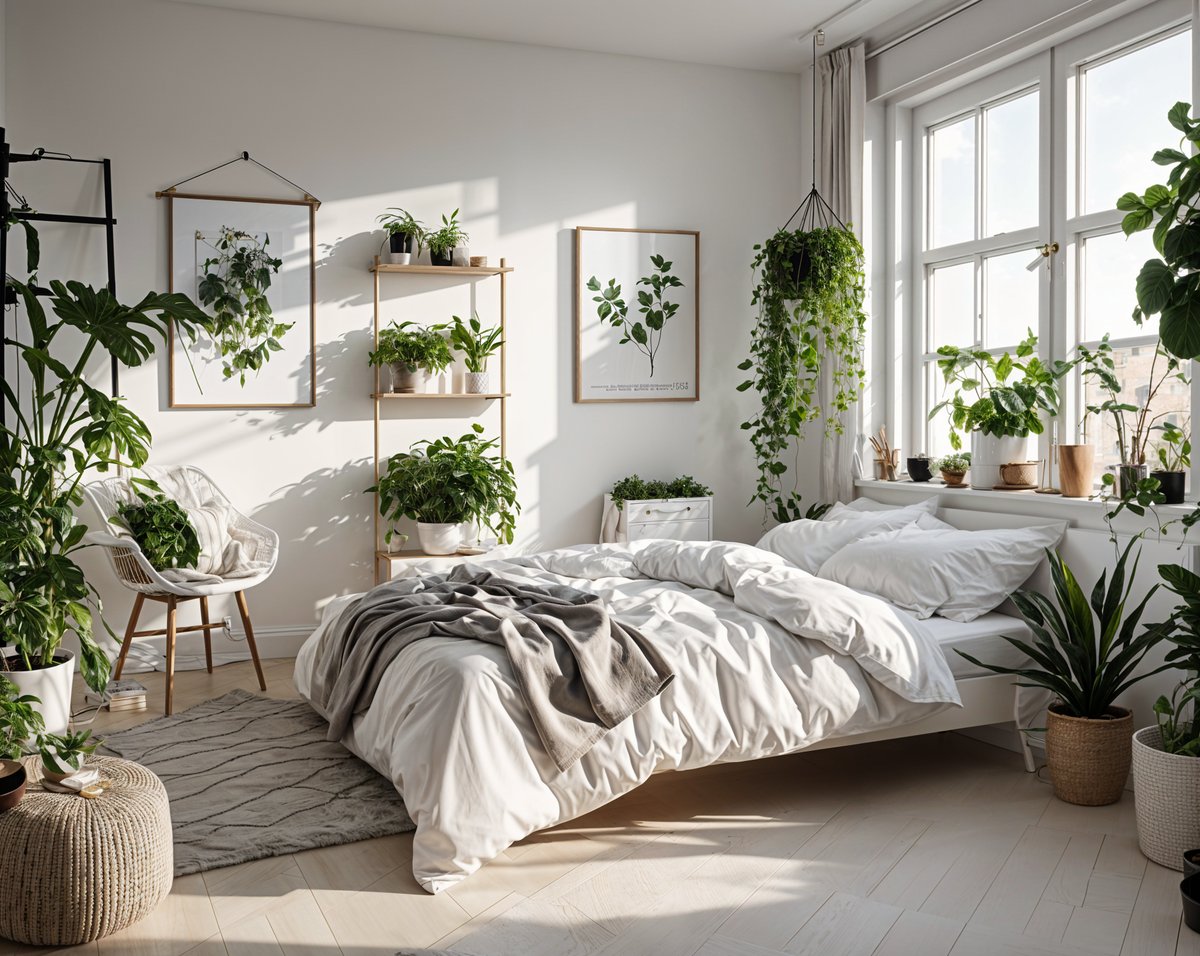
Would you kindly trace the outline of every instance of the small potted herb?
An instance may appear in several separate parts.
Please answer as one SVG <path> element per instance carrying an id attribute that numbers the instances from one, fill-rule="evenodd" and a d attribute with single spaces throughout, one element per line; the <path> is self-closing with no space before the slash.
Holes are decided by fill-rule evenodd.
<path id="1" fill-rule="evenodd" d="M 1166 504 L 1183 504 L 1185 495 L 1185 472 L 1190 466 L 1190 441 L 1188 437 L 1189 427 L 1185 424 L 1182 428 L 1169 421 L 1155 427 L 1161 432 L 1161 439 L 1154 451 L 1160 467 L 1150 473 L 1150 477 L 1157 480 Z"/>
<path id="2" fill-rule="evenodd" d="M 137 501 L 120 503 L 113 522 L 122 526 L 131 534 L 149 563 L 157 570 L 176 568 L 196 568 L 199 561 L 201 549 L 196 531 L 184 509 L 176 502 L 163 494 L 149 495 L 139 490 Z"/>
<path id="3" fill-rule="evenodd" d="M 458 247 L 464 246 L 469 238 L 458 221 L 459 210 L 455 209 L 449 216 L 442 215 L 442 226 L 435 231 L 426 233 L 425 242 L 430 251 L 431 263 L 436 266 L 452 266 L 454 250 Z"/>
<path id="4" fill-rule="evenodd" d="M 0 812 L 10 809 L 20 802 L 26 790 L 27 776 L 21 757 L 25 754 L 28 743 L 36 738 L 44 728 L 43 717 L 33 706 L 40 703 L 36 697 L 21 694 L 17 686 L 0 674 Z"/>
<path id="5" fill-rule="evenodd" d="M 459 316 L 453 316 L 453 326 L 451 330 L 451 343 L 455 350 L 462 354 L 467 371 L 465 378 L 465 392 L 473 394 L 484 394 L 489 392 L 489 376 L 487 370 L 487 360 L 498 351 L 502 344 L 500 327 L 483 328 L 476 312 L 466 324 Z"/>
<path id="6" fill-rule="evenodd" d="M 379 332 L 377 348 L 369 353 L 369 365 L 374 366 L 388 366 L 391 372 L 393 393 L 411 393 L 424 389 L 428 373 L 441 374 L 454 360 L 444 333 L 448 327 L 443 323 L 425 327 L 409 320 L 398 324 L 394 323 Z"/>
<path id="7" fill-rule="evenodd" d="M 43 734 L 37 738 L 37 745 L 42 764 L 44 778 L 52 783 L 60 783 L 64 779 L 80 771 L 89 755 L 93 754 L 99 745 L 99 741 L 93 740 L 90 730 L 76 732 L 69 732 L 61 735 Z"/>
<path id="8" fill-rule="evenodd" d="M 944 483 L 949 487 L 959 487 L 963 485 L 964 479 L 970 467 L 971 455 L 965 452 L 951 454 L 938 459 L 937 466 Z"/>
<path id="9" fill-rule="evenodd" d="M 411 263 L 413 258 L 421 254 L 425 232 L 424 226 L 405 210 L 397 207 L 391 207 L 377 218 L 386 233 L 389 250 L 388 263 L 406 265 Z"/>

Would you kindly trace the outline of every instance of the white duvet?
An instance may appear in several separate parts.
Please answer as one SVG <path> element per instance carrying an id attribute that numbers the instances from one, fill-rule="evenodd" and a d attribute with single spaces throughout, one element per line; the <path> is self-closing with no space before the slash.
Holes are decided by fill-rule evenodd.
<path id="1" fill-rule="evenodd" d="M 578 763 L 559 773 L 529 719 L 502 647 L 450 638 L 423 639 L 402 652 L 388 667 L 373 705 L 357 717 L 343 743 L 395 783 L 417 827 L 413 850 L 413 875 L 428 892 L 443 892 L 527 834 L 582 815 L 633 789 L 657 771 L 760 758 L 795 751 L 822 740 L 915 721 L 961 701 L 945 658 L 923 625 L 879 600 L 803 572 L 770 553 L 743 545 L 703 542 L 645 541 L 567 549 L 484 565 L 495 573 L 530 583 L 553 582 L 595 592 L 619 618 L 655 641 L 677 675 L 660 696 L 606 734 Z M 305 698 L 323 635 L 354 597 L 335 600 L 297 658 L 296 686 Z"/>

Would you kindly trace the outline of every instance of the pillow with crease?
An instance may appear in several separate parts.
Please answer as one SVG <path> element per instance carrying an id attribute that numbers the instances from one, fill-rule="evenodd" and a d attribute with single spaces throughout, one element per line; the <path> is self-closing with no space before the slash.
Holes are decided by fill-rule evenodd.
<path id="1" fill-rule="evenodd" d="M 897 530 L 913 524 L 923 517 L 932 518 L 937 506 L 936 497 L 919 504 L 892 510 L 873 512 L 851 512 L 855 517 L 827 517 L 822 520 L 803 519 L 783 524 L 769 530 L 757 543 L 758 548 L 777 554 L 796 567 L 815 574 L 830 557 L 851 543 L 875 534 Z"/>
<path id="2" fill-rule="evenodd" d="M 969 622 L 1000 605 L 1033 574 L 1048 548 L 1057 547 L 1066 529 L 1065 521 L 1038 526 L 969 531 L 952 528 L 924 530 L 912 525 L 858 539 L 831 556 L 818 571 L 819 576 L 883 599 L 923 619 L 935 614 L 959 622 Z"/>
<path id="3" fill-rule="evenodd" d="M 849 504 L 837 503 L 826 513 L 822 520 L 853 520 L 866 516 L 876 515 L 882 512 L 891 512 L 901 510 L 904 506 L 889 506 L 871 499 L 859 498 Z M 914 525 L 924 530 L 951 529 L 955 527 L 939 518 L 932 512 L 936 509 L 937 498 L 930 498 L 913 507 L 929 508 L 929 502 L 934 502 L 933 509 L 922 511 Z"/>

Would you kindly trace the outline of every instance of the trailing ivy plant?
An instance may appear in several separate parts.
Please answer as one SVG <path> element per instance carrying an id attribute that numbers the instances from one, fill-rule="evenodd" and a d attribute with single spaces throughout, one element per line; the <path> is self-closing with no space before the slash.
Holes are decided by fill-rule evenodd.
<path id="1" fill-rule="evenodd" d="M 614 485 L 611 494 L 611 499 L 618 509 L 622 509 L 625 501 L 637 501 L 708 497 L 713 493 L 710 488 L 688 475 L 683 475 L 670 481 L 645 480 L 635 474 L 617 481 Z"/>
<path id="2" fill-rule="evenodd" d="M 823 419 L 826 436 L 843 432 L 841 415 L 858 400 L 864 375 L 862 356 L 866 317 L 862 307 L 865 291 L 863 246 L 850 230 L 837 227 L 821 227 L 806 231 L 781 230 L 764 243 L 755 245 L 752 267 L 758 279 L 751 300 L 760 310 L 751 340 L 751 355 L 737 367 L 754 375 L 738 386 L 738 391 L 756 390 L 762 408 L 740 427 L 748 431 L 760 472 L 752 501 L 761 501 L 775 520 L 785 522 L 804 517 L 820 517 L 829 505 L 814 505 L 804 511 L 795 484 L 785 490 L 784 477 L 800 455 L 798 442 L 809 423 Z M 818 399 L 819 380 L 824 370 L 832 385 L 831 402 L 823 406 Z"/>
<path id="3" fill-rule="evenodd" d="M 138 501 L 121 503 L 118 507 L 116 522 L 129 531 L 151 565 L 157 570 L 173 568 L 196 568 L 201 549 L 196 531 L 186 512 L 177 502 L 161 493 L 153 495 L 138 491 Z"/>
<path id="4" fill-rule="evenodd" d="M 1153 243 L 1160 257 L 1147 261 L 1140 270 L 1136 283 L 1137 306 L 1132 315 L 1138 325 L 1148 316 L 1159 314 L 1159 334 L 1163 345 L 1169 353 L 1181 359 L 1200 358 L 1200 260 L 1200 155 L 1191 151 L 1200 141 L 1200 121 L 1190 115 L 1191 104 L 1179 101 L 1168 113 L 1168 122 L 1182 134 L 1179 148 L 1163 148 L 1153 154 L 1153 163 L 1171 168 L 1165 184 L 1151 185 L 1143 195 L 1128 191 L 1117 200 L 1117 208 L 1125 212 L 1122 227 L 1126 236 L 1153 227 Z"/>
<path id="5" fill-rule="evenodd" d="M 203 262 L 203 276 L 198 287 L 200 302 L 213 311 L 215 343 L 223 360 L 223 375 L 227 380 L 237 374 L 241 385 L 245 386 L 247 371 L 259 372 L 273 353 L 282 350 L 281 338 L 294 324 L 275 320 L 266 294 L 283 261 L 268 254 L 269 236 L 264 234 L 261 240 L 253 234 L 223 225 L 215 241 L 210 243 L 215 253 Z"/>
<path id="6" fill-rule="evenodd" d="M 650 379 L 654 376 L 656 358 L 661 346 L 664 327 L 667 321 L 675 316 L 681 305 L 667 301 L 666 294 L 669 289 L 682 288 L 685 284 L 671 273 L 673 262 L 660 255 L 650 255 L 654 270 L 651 275 L 640 278 L 636 285 L 649 287 L 649 291 L 637 289 L 639 312 L 644 318 L 644 322 L 628 318 L 628 305 L 621 296 L 621 287 L 613 278 L 605 288 L 594 275 L 588 279 L 587 288 L 600 294 L 593 297 L 601 324 L 609 323 L 622 334 L 619 345 L 631 343 L 648 358 Z"/>

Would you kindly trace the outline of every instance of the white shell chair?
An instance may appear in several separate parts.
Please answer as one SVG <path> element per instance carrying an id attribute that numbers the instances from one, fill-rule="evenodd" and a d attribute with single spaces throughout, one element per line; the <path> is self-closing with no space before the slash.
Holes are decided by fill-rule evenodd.
<path id="1" fill-rule="evenodd" d="M 213 499 L 227 508 L 231 528 L 254 541 L 253 563 L 265 569 L 250 575 L 194 583 L 168 579 L 152 567 L 134 539 L 108 520 L 116 516 L 119 505 L 137 499 L 128 477 L 115 477 L 84 485 L 83 494 L 107 524 L 108 531 L 92 530 L 85 539 L 89 543 L 103 547 L 113 571 L 121 584 L 137 593 L 112 677 L 119 680 L 133 639 L 166 635 L 166 715 L 173 712 L 175 640 L 178 633 L 203 631 L 207 672 L 213 671 L 210 631 L 224 626 L 220 623 L 210 623 L 208 605 L 209 596 L 234 593 L 261 691 L 267 690 L 244 592 L 268 579 L 276 565 L 279 535 L 236 510 L 204 471 L 191 465 L 146 469 L 147 476 L 153 478 L 167 495 L 185 507 L 198 507 Z M 167 604 L 167 625 L 165 629 L 137 631 L 136 626 L 146 598 Z M 176 605 L 189 600 L 199 600 L 202 624 L 182 627 L 176 626 Z"/>

